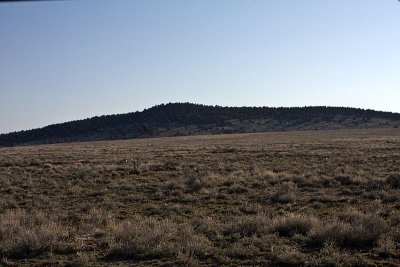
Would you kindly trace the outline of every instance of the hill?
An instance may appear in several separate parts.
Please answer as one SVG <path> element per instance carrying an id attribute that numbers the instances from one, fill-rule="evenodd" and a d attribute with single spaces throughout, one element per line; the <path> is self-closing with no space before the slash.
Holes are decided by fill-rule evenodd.
<path id="1" fill-rule="evenodd" d="M 302 130 L 342 129 L 351 128 L 371 128 L 400 127 L 400 114 L 396 113 L 341 107 L 301 107 L 285 108 L 255 107 L 231 107 L 211 106 L 188 103 L 170 103 L 158 105 L 140 112 L 112 115 L 108 115 L 51 125 L 41 128 L 4 134 L 0 134 L 0 146 L 8 146 L 83 141 L 109 140 L 139 138 L 205 134 L 235 133 Z"/>

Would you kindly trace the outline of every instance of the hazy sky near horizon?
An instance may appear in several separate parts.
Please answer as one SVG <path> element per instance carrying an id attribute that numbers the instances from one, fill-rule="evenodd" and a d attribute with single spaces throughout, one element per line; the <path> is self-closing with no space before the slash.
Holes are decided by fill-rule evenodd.
<path id="1" fill-rule="evenodd" d="M 0 133 L 39 127 L 49 124 L 100 115 L 130 112 L 169 102 L 190 102 L 234 106 L 306 106 L 315 105 L 346 106 L 400 112 L 400 2 L 396 0 L 342 0 L 328 1 L 306 0 L 131 0 L 75 0 L 13 3 L 0 3 Z"/>

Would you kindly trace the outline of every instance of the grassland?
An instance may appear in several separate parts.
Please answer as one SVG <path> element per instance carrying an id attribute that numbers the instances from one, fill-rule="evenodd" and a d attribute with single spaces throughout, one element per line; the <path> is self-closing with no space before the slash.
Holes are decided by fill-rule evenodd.
<path id="1" fill-rule="evenodd" d="M 400 266 L 400 129 L 375 129 L 370 130 L 348 130 L 293 132 L 185 137 L 31 146 L 0 149 L 0 243 L 1 265 L 92 266 L 106 265 L 173 266 L 221 265 L 232 266 Z"/>

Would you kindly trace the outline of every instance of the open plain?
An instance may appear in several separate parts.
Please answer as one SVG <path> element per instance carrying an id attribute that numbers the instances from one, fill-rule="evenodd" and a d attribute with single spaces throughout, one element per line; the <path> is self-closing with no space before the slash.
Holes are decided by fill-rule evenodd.
<path id="1" fill-rule="evenodd" d="M 161 138 L 0 148 L 0 243 L 1 265 L 62 266 L 136 265 L 143 266 L 196 266 L 200 265 L 231 266 L 400 266 L 400 129 L 355 130 L 309 131 Z"/>

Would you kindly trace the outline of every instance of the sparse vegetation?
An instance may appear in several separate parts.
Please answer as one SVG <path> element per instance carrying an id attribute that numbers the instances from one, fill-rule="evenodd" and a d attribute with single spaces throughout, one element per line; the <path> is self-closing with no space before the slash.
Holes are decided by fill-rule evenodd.
<path id="1" fill-rule="evenodd" d="M 94 266 L 122 265 L 217 266 L 398 266 L 400 257 L 400 193 L 399 189 L 400 159 L 398 152 L 400 145 L 400 131 L 395 129 L 294 132 L 216 136 L 185 137 L 107 142 L 78 143 L 8 148 L 0 148 L 0 243 L 1 265 Z"/>

